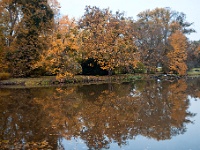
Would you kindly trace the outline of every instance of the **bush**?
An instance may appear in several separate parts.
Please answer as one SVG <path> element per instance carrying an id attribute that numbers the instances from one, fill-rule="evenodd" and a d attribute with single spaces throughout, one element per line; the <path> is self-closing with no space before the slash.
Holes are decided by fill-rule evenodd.
<path id="1" fill-rule="evenodd" d="M 143 63 L 139 62 L 138 61 L 136 68 L 135 69 L 135 73 L 145 73 L 146 71 L 145 65 Z"/>
<path id="2" fill-rule="evenodd" d="M 4 72 L 0 73 L 0 80 L 4 80 L 9 79 L 11 75 L 10 74 L 10 73 L 9 73 Z"/>

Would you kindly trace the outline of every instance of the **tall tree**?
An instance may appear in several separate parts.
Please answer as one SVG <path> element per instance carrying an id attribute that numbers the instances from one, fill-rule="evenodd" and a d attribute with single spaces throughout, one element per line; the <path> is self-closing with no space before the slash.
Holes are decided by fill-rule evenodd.
<path id="1" fill-rule="evenodd" d="M 33 64 L 39 59 L 39 56 L 42 50 L 47 49 L 48 45 L 47 40 L 48 42 L 48 35 L 51 30 L 53 26 L 53 16 L 54 16 L 53 12 L 47 2 L 47 0 L 38 0 L 40 1 L 32 0 L 18 0 L 16 1 L 19 6 L 18 9 L 19 9 L 21 13 L 21 14 L 17 17 L 21 19 L 16 28 L 16 36 L 13 42 L 14 48 L 14 50 L 8 55 L 8 59 L 10 62 L 10 68 L 14 76 L 29 76 L 31 73 Z M 13 3 L 11 3 L 11 7 L 15 7 Z"/>
<path id="2" fill-rule="evenodd" d="M 199 67 L 200 65 L 200 41 L 190 41 L 188 45 L 187 52 L 187 57 L 188 55 L 187 59 L 187 63 L 188 69 L 194 68 L 195 67 Z"/>
<path id="3" fill-rule="evenodd" d="M 77 26 L 74 19 L 69 19 L 68 16 L 63 16 L 60 20 L 58 27 L 54 34 L 53 33 L 51 39 L 52 37 L 51 43 L 49 49 L 42 54 L 42 59 L 36 63 L 35 67 L 37 68 L 40 67 L 44 67 L 48 70 L 47 71 L 55 75 L 58 80 L 62 80 L 67 77 L 71 76 L 71 77 L 75 75 L 76 74 L 81 72 L 81 67 L 79 63 L 78 62 L 80 58 L 79 45 L 79 32 L 77 28 Z"/>
<path id="4" fill-rule="evenodd" d="M 165 66 L 166 66 L 167 60 L 166 54 L 168 53 L 168 37 L 177 30 L 179 30 L 183 33 L 187 35 L 195 31 L 189 27 L 193 24 L 189 23 L 185 20 L 186 18 L 185 14 L 174 11 L 173 11 L 169 8 L 157 8 L 153 10 L 147 10 L 142 12 L 138 14 L 138 19 L 136 23 L 135 24 L 135 30 L 137 34 L 135 34 L 137 45 L 139 49 L 141 56 L 141 60 L 147 67 L 151 68 L 155 68 L 160 63 Z"/>
<path id="5" fill-rule="evenodd" d="M 187 50 L 186 52 L 187 46 L 187 42 L 186 38 L 182 32 L 180 31 L 176 31 L 176 32 L 172 34 L 169 38 L 169 42 L 171 46 L 171 50 L 170 51 L 167 55 L 167 56 L 169 60 L 169 68 L 174 72 L 179 74 L 180 75 L 185 75 L 187 70 L 186 59 L 187 61 Z"/>
<path id="6" fill-rule="evenodd" d="M 135 65 L 138 57 L 136 53 L 137 49 L 134 44 L 132 34 L 133 31 L 130 24 L 133 22 L 125 18 L 123 13 L 117 12 L 114 14 L 108 9 L 101 9 L 94 7 L 87 6 L 85 10 L 85 14 L 79 21 L 80 30 L 82 30 L 82 48 L 84 51 L 84 56 L 87 60 L 87 58 L 92 58 L 99 63 L 102 69 L 108 70 L 109 74 L 112 74 L 112 70 L 117 67 L 124 66 Z"/>
<path id="7" fill-rule="evenodd" d="M 0 72 L 3 72 L 5 67 L 5 62 L 4 64 L 5 56 L 5 40 L 3 32 L 5 31 L 5 29 L 3 25 L 3 19 L 1 18 L 2 16 L 1 14 L 0 21 Z M 1 9 L 0 7 L 0 12 L 3 13 Z"/>
<path id="8" fill-rule="evenodd" d="M 11 46 L 13 42 L 13 41 L 16 37 L 16 31 L 17 33 L 16 27 L 20 20 L 21 10 L 20 12 L 19 6 L 16 0 L 15 1 L 7 0 L 1 0 L 0 3 L 0 72 L 5 71 L 5 68 L 7 68 L 7 64 L 5 60 L 6 56 L 6 54 L 10 49 L 11 51 Z"/>
<path id="9" fill-rule="evenodd" d="M 6 42 L 7 47 L 11 46 L 11 45 L 13 41 L 16 37 L 16 32 L 17 34 L 16 26 L 17 28 L 18 24 L 21 20 L 22 15 L 21 6 L 19 3 L 19 0 L 1 0 L 0 3 L 0 13 L 1 17 L 0 18 L 2 27 L 4 27 L 3 34 L 4 32 L 4 39 Z"/>

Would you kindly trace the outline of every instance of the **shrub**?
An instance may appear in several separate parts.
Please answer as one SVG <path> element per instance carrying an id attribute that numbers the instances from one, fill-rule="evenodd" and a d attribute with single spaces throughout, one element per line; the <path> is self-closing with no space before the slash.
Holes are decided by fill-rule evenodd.
<path id="1" fill-rule="evenodd" d="M 136 68 L 135 69 L 135 73 L 145 73 L 146 71 L 145 65 L 143 63 L 139 62 L 138 61 Z"/>
<path id="2" fill-rule="evenodd" d="M 9 79 L 11 75 L 10 74 L 10 73 L 9 73 L 4 72 L 0 73 L 0 80 L 4 80 Z"/>

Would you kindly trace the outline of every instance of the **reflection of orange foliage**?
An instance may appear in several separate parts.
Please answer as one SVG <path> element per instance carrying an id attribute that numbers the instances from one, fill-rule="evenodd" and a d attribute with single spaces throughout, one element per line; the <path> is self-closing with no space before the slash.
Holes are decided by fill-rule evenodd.
<path id="1" fill-rule="evenodd" d="M 157 83 L 146 81 L 145 87 L 139 91 L 141 92 L 139 99 L 141 100 L 142 106 L 140 111 L 139 112 L 139 118 L 136 123 L 135 126 L 140 127 L 139 133 L 150 138 L 154 138 L 158 140 L 170 139 L 171 137 L 176 135 L 179 134 L 179 131 L 184 131 L 184 123 L 187 123 L 186 118 L 188 116 L 189 116 L 186 110 L 187 110 L 188 106 L 188 102 L 186 92 L 187 86 L 184 80 L 179 80 L 179 81 L 172 83 L 171 83 L 167 81 L 162 81 L 161 83 Z M 137 86 L 136 84 L 135 89 L 138 90 Z"/>
<path id="2" fill-rule="evenodd" d="M 152 81 L 143 82 L 144 86 L 137 84 L 134 85 L 135 91 L 141 94 L 134 96 L 126 92 L 122 93 L 124 86 L 128 87 L 131 85 L 122 85 L 116 84 L 111 87 L 105 84 L 102 86 L 96 86 L 92 85 L 88 86 L 83 86 L 83 89 L 75 86 L 63 87 L 40 92 L 40 90 L 33 90 L 34 94 L 32 92 L 23 90 L 21 94 L 17 95 L 14 93 L 15 97 L 8 96 L 9 100 L 6 100 L 7 95 L 2 95 L 1 100 L 0 111 L 6 112 L 6 115 L 10 115 L 13 118 L 12 123 L 9 127 L 12 131 L 8 134 L 12 135 L 16 124 L 23 129 L 26 128 L 26 133 L 33 128 L 37 131 L 41 131 L 46 135 L 58 135 L 70 140 L 73 137 L 80 137 L 86 143 L 89 148 L 94 149 L 107 148 L 112 141 L 116 141 L 119 145 L 126 144 L 127 140 L 133 138 L 138 135 L 141 135 L 159 140 L 169 139 L 173 136 L 179 134 L 179 131 L 184 131 L 184 127 L 185 119 L 187 116 L 186 110 L 188 106 L 185 91 L 187 87 L 184 81 L 181 80 L 174 83 L 167 82 L 158 84 Z M 24 120 L 22 122 L 18 119 L 16 114 L 21 114 Z M 5 115 L 2 115 L 3 120 L 6 120 Z M 9 109 L 12 114 L 7 113 Z M 20 96 L 21 100 L 17 101 Z M 173 134 L 171 131 L 173 127 Z M 32 128 L 29 127 L 30 123 Z M 12 106 L 10 110 L 9 106 Z"/>
<path id="3" fill-rule="evenodd" d="M 53 119 L 51 123 L 52 126 L 60 126 L 64 125 L 65 121 L 69 123 L 74 121 L 72 120 L 76 120 L 76 117 L 74 109 L 77 109 L 79 106 L 81 101 L 78 100 L 80 99 L 74 99 L 72 95 L 74 94 L 74 90 L 73 88 L 65 90 L 60 89 L 62 88 L 57 88 L 56 91 L 53 96 L 44 98 L 43 99 L 35 98 L 34 101 L 38 104 L 42 105 L 45 112 L 48 112 L 49 117 Z"/>
<path id="4" fill-rule="evenodd" d="M 171 116 L 173 120 L 173 122 L 172 122 L 174 126 L 178 127 L 182 126 L 182 124 L 184 121 L 187 115 L 185 110 L 187 110 L 188 106 L 187 100 L 187 96 L 186 92 L 187 86 L 186 82 L 183 80 L 179 80 L 178 83 L 177 83 L 170 85 L 169 89 L 171 93 L 170 92 L 169 99 L 172 104 L 171 112 Z"/>
<path id="5" fill-rule="evenodd" d="M 82 109 L 81 114 L 82 119 L 86 128 L 86 129 L 82 135 L 81 134 L 82 139 L 86 140 L 90 146 L 95 148 L 97 145 L 99 149 L 100 148 L 107 145 L 104 145 L 109 142 L 105 140 L 104 134 L 107 138 L 108 136 L 109 141 L 114 140 L 120 143 L 120 144 L 124 142 L 127 138 L 127 136 L 125 139 L 125 135 L 127 135 L 129 131 L 128 132 L 128 127 L 129 127 L 133 126 L 134 122 L 137 118 L 138 114 L 138 108 L 137 101 L 135 98 L 131 97 L 123 97 L 119 98 L 116 94 L 116 93 L 108 91 L 103 91 L 101 95 L 94 101 L 94 103 L 89 102 L 85 102 L 85 107 L 88 109 Z"/>
<path id="6" fill-rule="evenodd" d="M 120 96 L 114 91 L 103 90 L 99 96 L 95 97 L 95 91 L 90 95 L 93 99 L 92 101 L 89 99 L 88 94 L 85 100 L 80 100 L 77 96 L 76 90 L 72 89 L 57 89 L 53 97 L 47 97 L 46 100 L 36 100 L 36 102 L 41 104 L 48 115 L 53 118 L 52 125 L 58 128 L 61 127 L 60 132 L 65 138 L 69 139 L 73 136 L 80 136 L 86 142 L 89 147 L 97 148 L 105 148 L 109 142 L 113 140 L 118 142 L 120 144 L 125 143 L 129 135 L 132 137 L 140 134 L 148 137 L 158 139 L 156 140 L 169 139 L 171 136 L 171 126 L 178 130 L 183 128 L 182 124 L 183 124 L 187 115 L 186 110 L 188 106 L 186 99 L 185 91 L 187 87 L 184 81 L 181 80 L 176 83 L 171 83 L 169 87 L 165 82 L 163 89 L 153 82 L 147 82 L 145 87 L 140 92 L 140 96 L 131 97 L 131 95 L 127 96 Z M 105 135 L 109 139 L 105 140 Z M 178 132 L 172 134 L 174 135 L 178 134 Z"/>
<path id="7" fill-rule="evenodd" d="M 0 93 L 0 130 L 0 149 L 10 149 L 12 146 L 12 149 L 35 149 L 39 148 L 48 149 L 54 149 L 52 146 L 55 144 L 53 142 L 57 141 L 57 136 L 53 137 L 49 137 L 49 134 L 55 134 L 55 130 L 51 127 L 51 121 L 48 115 L 42 110 L 40 106 L 35 103 L 33 99 L 35 90 L 25 89 L 20 90 L 18 89 L 10 89 L 12 90 L 4 89 L 0 89 L 4 93 L 3 95 Z M 37 96 L 41 93 L 37 91 Z M 22 140 L 24 141 L 22 144 Z"/>
<path id="8" fill-rule="evenodd" d="M 129 131 L 128 132 L 128 127 L 132 126 L 134 122 L 137 118 L 140 104 L 135 98 L 131 97 L 118 97 L 115 92 L 104 91 L 98 96 L 94 102 L 86 101 L 81 101 L 76 97 L 74 97 L 76 93 L 73 88 L 71 89 L 65 89 L 65 90 L 58 88 L 53 96 L 42 99 L 35 98 L 34 101 L 38 104 L 42 105 L 44 110 L 49 116 L 50 118 L 54 118 L 51 121 L 51 126 L 58 129 L 63 126 L 65 129 L 60 131 L 63 137 L 69 139 L 73 136 L 79 136 L 88 142 L 88 146 L 93 147 L 105 147 L 104 143 L 109 143 L 104 140 L 104 134 L 111 140 L 113 139 L 121 143 L 127 139 L 127 136 L 124 140 L 121 135 L 127 135 Z"/>

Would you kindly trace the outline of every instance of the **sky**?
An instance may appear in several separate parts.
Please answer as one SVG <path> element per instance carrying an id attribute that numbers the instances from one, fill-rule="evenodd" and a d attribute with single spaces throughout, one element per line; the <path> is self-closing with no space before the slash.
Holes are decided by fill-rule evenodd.
<path id="1" fill-rule="evenodd" d="M 104 8 L 108 8 L 114 12 L 118 11 L 119 10 L 121 12 L 125 12 L 126 17 L 133 17 L 134 20 L 138 19 L 137 18 L 137 14 L 148 9 L 152 10 L 158 7 L 159 8 L 170 7 L 172 11 L 173 10 L 186 14 L 186 21 L 193 23 L 192 28 L 196 30 L 196 33 L 191 33 L 193 34 L 186 36 L 191 40 L 200 40 L 200 0 L 57 0 L 59 1 L 61 6 L 61 10 L 60 10 L 62 15 L 67 15 L 71 18 L 74 17 L 77 19 L 84 15 L 85 10 L 85 6 L 89 5 L 92 6 L 96 6 L 102 9 Z"/>

